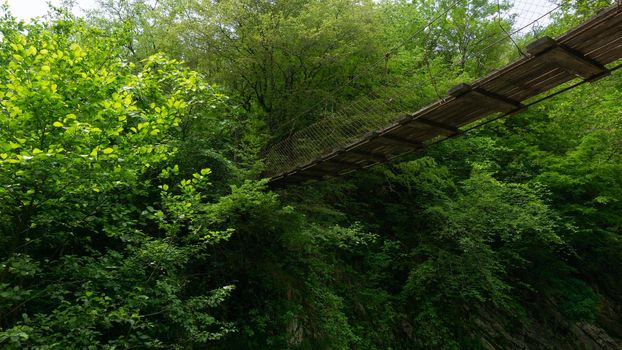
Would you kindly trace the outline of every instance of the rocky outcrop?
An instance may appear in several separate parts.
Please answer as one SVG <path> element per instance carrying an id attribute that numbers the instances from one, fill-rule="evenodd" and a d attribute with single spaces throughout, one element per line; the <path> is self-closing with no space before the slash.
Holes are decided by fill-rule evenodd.
<path id="1" fill-rule="evenodd" d="M 487 309 L 480 310 L 475 321 L 481 333 L 479 337 L 483 348 L 489 350 L 521 349 L 566 350 L 622 350 L 622 315 L 619 311 L 620 307 L 606 300 L 602 304 L 598 319 L 594 322 L 578 321 L 569 321 L 552 307 L 544 310 L 539 315 L 528 315 L 526 319 L 521 322 L 514 322 L 505 320 L 495 311 Z"/>

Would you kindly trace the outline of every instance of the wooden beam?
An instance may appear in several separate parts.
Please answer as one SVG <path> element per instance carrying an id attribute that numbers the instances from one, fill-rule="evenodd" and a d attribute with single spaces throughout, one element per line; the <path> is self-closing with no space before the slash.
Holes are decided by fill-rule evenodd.
<path id="1" fill-rule="evenodd" d="M 328 177 L 333 177 L 337 175 L 335 172 L 329 172 L 324 170 L 316 169 L 306 169 L 308 170 L 303 170 L 302 173 L 321 179 L 324 179 Z"/>
<path id="2" fill-rule="evenodd" d="M 369 140 L 369 142 L 377 142 L 385 144 L 393 145 L 397 145 L 411 147 L 420 147 L 425 144 L 418 141 L 408 139 L 394 135 L 388 134 L 387 133 L 383 134 L 375 131 L 365 133 L 364 138 Z"/>
<path id="3" fill-rule="evenodd" d="M 328 163 L 337 165 L 344 168 L 353 168 L 360 167 L 359 163 L 340 160 L 333 158 L 329 158 L 331 159 L 327 159 L 323 160 L 324 163 Z"/>
<path id="4" fill-rule="evenodd" d="M 463 97 L 470 101 L 473 105 L 484 105 L 488 106 L 492 109 L 499 112 L 511 112 L 517 110 L 523 109 L 524 107 L 521 103 L 514 101 L 503 96 L 498 95 L 485 91 L 481 89 L 474 89 Z"/>
<path id="5" fill-rule="evenodd" d="M 531 55 L 557 66 L 572 74 L 576 75 L 586 80 L 593 81 L 608 75 L 611 72 L 598 62 L 594 61 L 580 53 L 570 49 L 560 44 L 555 40 L 549 37 L 543 37 L 527 46 L 527 52 Z"/>
<path id="6" fill-rule="evenodd" d="M 480 88 L 474 88 L 468 84 L 462 83 L 450 89 L 448 94 L 458 99 L 461 99 L 474 106 L 486 106 L 495 111 L 502 112 L 511 112 L 517 110 L 523 109 L 524 107 L 520 102 L 514 101 L 506 97 L 489 92 Z"/>
<path id="7" fill-rule="evenodd" d="M 533 56 L 537 56 L 546 52 L 558 46 L 557 41 L 550 37 L 546 36 L 541 38 L 534 41 L 527 45 L 526 50 L 529 55 Z"/>
<path id="8" fill-rule="evenodd" d="M 311 175 L 305 168 L 301 167 L 296 167 L 296 168 L 292 170 L 285 174 L 284 175 L 285 177 L 296 176 L 306 177 L 310 178 L 312 177 L 317 179 L 321 179 L 323 175 Z M 311 168 L 311 165 L 308 165 L 307 168 Z"/>
<path id="9" fill-rule="evenodd" d="M 418 123 L 422 124 L 438 129 L 443 130 L 445 135 L 449 135 L 462 134 L 462 132 L 459 128 L 443 123 L 425 118 L 419 117 L 421 118 L 416 118 L 411 121 L 414 123 Z"/>
<path id="10" fill-rule="evenodd" d="M 348 150 L 347 152 L 361 156 L 379 163 L 383 163 L 387 161 L 387 160 L 386 156 L 379 154 L 367 151 L 365 151 L 353 148 L 353 149 Z"/>
<path id="11" fill-rule="evenodd" d="M 457 98 L 471 91 L 472 91 L 472 86 L 468 84 L 464 83 L 461 83 L 455 86 L 454 86 L 448 91 L 448 95 L 452 96 Z"/>
<path id="12" fill-rule="evenodd" d="M 275 176 L 269 179 L 268 183 L 271 183 L 276 182 L 282 180 L 286 178 L 286 175 L 278 175 L 276 176 Z"/>
<path id="13" fill-rule="evenodd" d="M 385 134 L 380 136 L 373 140 L 373 142 L 379 142 L 384 144 L 393 145 L 399 145 L 397 146 L 420 148 L 426 146 L 423 143 L 415 140 L 412 140 L 397 136 L 388 134 Z"/>
<path id="14" fill-rule="evenodd" d="M 406 115 L 400 117 L 395 120 L 395 123 L 402 125 L 409 123 L 412 119 L 413 121 L 413 116 L 411 115 Z"/>
<path id="15" fill-rule="evenodd" d="M 270 185 L 277 185 L 279 184 L 284 185 L 282 184 L 289 185 L 296 185 L 305 180 L 300 180 L 300 178 L 297 179 L 293 176 L 286 176 L 284 177 L 272 179 L 267 183 Z"/>
<path id="16" fill-rule="evenodd" d="M 334 174 L 333 172 L 319 168 L 319 163 L 315 163 L 314 165 L 299 169 L 300 172 L 304 172 L 308 174 L 316 175 L 321 176 L 333 176 Z"/>
<path id="17" fill-rule="evenodd" d="M 372 132 L 368 132 L 363 135 L 362 139 L 370 141 L 378 137 L 379 136 L 379 132 L 375 131 L 370 131 Z"/>
<path id="18" fill-rule="evenodd" d="M 296 171 L 294 172 L 288 173 L 287 177 L 300 177 L 313 180 L 319 180 L 323 179 L 323 176 L 321 176 L 310 174 L 305 171 Z"/>
<path id="19" fill-rule="evenodd" d="M 511 79 L 504 77 L 506 76 L 501 75 L 496 77 L 495 80 L 499 81 L 512 86 L 518 87 L 529 92 L 532 96 L 545 92 L 546 91 L 541 88 L 540 88 L 526 84 L 514 78 L 515 79 Z"/>

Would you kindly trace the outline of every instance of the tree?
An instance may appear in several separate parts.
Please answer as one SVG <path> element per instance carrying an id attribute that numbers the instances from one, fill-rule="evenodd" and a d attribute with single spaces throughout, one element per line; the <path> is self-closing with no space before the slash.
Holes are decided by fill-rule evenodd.
<path id="1" fill-rule="evenodd" d="M 195 282 L 210 245 L 228 237 L 232 231 L 218 216 L 227 214 L 227 209 L 210 195 L 209 169 L 197 169 L 187 178 L 183 177 L 189 170 L 172 163 L 197 120 L 202 121 L 201 127 L 209 127 L 211 113 L 225 102 L 224 97 L 196 73 L 161 55 L 152 56 L 143 61 L 140 68 L 120 58 L 124 35 L 94 28 L 79 20 L 63 15 L 52 23 L 24 25 L 6 15 L 0 29 L 2 36 L 0 90 L 0 223 L 2 253 L 0 275 L 0 344 L 10 348 L 46 348 L 52 344 L 65 348 L 104 347 L 188 347 L 221 337 L 232 330 L 231 325 L 212 316 L 212 311 L 233 290 L 232 286 Z"/>
<path id="2" fill-rule="evenodd" d="M 256 108 L 264 114 L 269 128 L 275 138 L 314 121 L 324 112 L 334 110 L 346 99 L 360 93 L 354 86 L 365 91 L 376 70 L 374 63 L 383 56 L 375 6 L 370 2 L 354 2 L 349 0 L 321 1 L 210 1 L 195 0 L 184 2 L 162 2 L 145 12 L 145 1 L 107 3 L 105 16 L 127 22 L 138 28 L 134 45 L 144 48 L 142 52 L 164 51 L 176 53 L 192 66 L 214 77 L 241 98 L 247 111 Z M 165 33 L 162 26 L 154 26 L 153 23 L 168 23 Z"/>

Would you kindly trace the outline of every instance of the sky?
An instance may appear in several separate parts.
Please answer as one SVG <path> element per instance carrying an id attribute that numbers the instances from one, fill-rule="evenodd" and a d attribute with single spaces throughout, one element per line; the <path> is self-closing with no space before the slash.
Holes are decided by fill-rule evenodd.
<path id="1" fill-rule="evenodd" d="M 62 0 L 0 0 L 0 4 L 5 1 L 8 2 L 12 12 L 15 16 L 21 19 L 27 20 L 34 17 L 45 15 L 48 9 L 47 2 L 58 5 Z M 512 0 L 515 6 L 514 11 L 519 14 L 517 21 L 517 27 L 521 27 L 522 24 L 527 24 L 538 18 L 552 8 L 552 4 L 546 1 L 524 0 Z M 97 0 L 76 0 L 78 9 L 89 9 L 94 8 Z"/>
<path id="2" fill-rule="evenodd" d="M 527 26 L 521 32 L 527 31 L 531 28 L 531 24 L 538 19 L 537 24 L 544 25 L 548 23 L 549 19 L 546 14 L 555 7 L 551 2 L 544 0 L 510 0 L 514 5 L 513 12 L 518 14 L 514 28 L 521 28 Z M 46 15 L 48 7 L 47 2 L 58 5 L 62 0 L 0 0 L 0 3 L 7 1 L 13 14 L 20 19 L 28 20 L 34 17 Z M 91 9 L 95 7 L 97 0 L 75 0 L 78 9 L 75 14 L 82 14 L 81 9 Z"/>
<path id="3" fill-rule="evenodd" d="M 17 18 L 21 19 L 28 20 L 34 17 L 46 15 L 48 8 L 47 2 L 50 2 L 55 5 L 60 4 L 61 0 L 0 0 L 0 3 L 4 2 L 8 2 L 11 11 Z M 83 9 L 90 9 L 94 7 L 96 3 L 96 0 L 76 0 L 77 7 Z"/>

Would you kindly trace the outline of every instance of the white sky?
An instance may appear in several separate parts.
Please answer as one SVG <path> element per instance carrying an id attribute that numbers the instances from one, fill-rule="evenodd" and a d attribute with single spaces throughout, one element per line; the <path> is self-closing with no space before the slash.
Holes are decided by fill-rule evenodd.
<path id="1" fill-rule="evenodd" d="M 62 0 L 0 0 L 0 3 L 4 2 L 8 2 L 13 14 L 17 17 L 21 19 L 27 20 L 34 17 L 45 15 L 48 9 L 47 2 L 58 5 Z M 555 6 L 551 2 L 544 0 L 540 1 L 528 0 L 513 0 L 510 2 L 514 3 L 514 12 L 518 13 L 519 17 L 517 21 L 519 25 L 523 23 L 529 23 L 548 11 Z M 90 9 L 95 8 L 96 0 L 75 0 L 79 9 Z"/>
<path id="2" fill-rule="evenodd" d="M 61 1 L 59 0 L 0 0 L 0 3 L 4 2 L 8 2 L 10 8 L 13 15 L 20 19 L 28 20 L 34 17 L 42 16 L 46 14 L 48 10 L 48 1 L 55 5 L 59 5 Z M 96 0 L 78 0 L 76 1 L 78 9 L 91 9 L 96 5 Z"/>
<path id="3" fill-rule="evenodd" d="M 530 28 L 525 28 L 522 33 L 531 29 L 531 23 L 537 20 L 536 24 L 545 25 L 549 23 L 550 19 L 546 14 L 556 6 L 549 0 L 509 0 L 514 6 L 512 12 L 519 14 L 514 27 L 519 28 L 526 26 Z M 28 20 L 34 17 L 42 16 L 46 14 L 48 10 L 48 1 L 55 5 L 60 4 L 61 0 L 0 0 L 0 3 L 8 2 L 12 13 L 20 19 Z M 96 6 L 97 0 L 74 0 L 77 5 L 75 11 L 76 14 L 83 14 L 80 10 L 92 9 Z"/>

